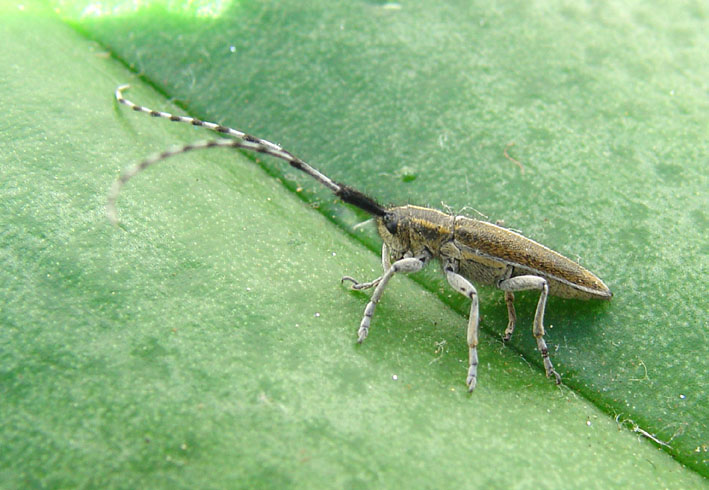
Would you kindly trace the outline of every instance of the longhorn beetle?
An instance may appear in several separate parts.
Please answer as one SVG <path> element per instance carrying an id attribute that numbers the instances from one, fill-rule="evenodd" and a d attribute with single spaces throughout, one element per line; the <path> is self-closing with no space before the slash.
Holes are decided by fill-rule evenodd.
<path id="1" fill-rule="evenodd" d="M 611 300 L 612 292 L 598 277 L 575 262 L 526 237 L 497 225 L 466 217 L 447 214 L 437 210 L 411 205 L 386 207 L 351 187 L 338 183 L 276 144 L 228 127 L 186 116 L 178 116 L 140 106 L 124 98 L 123 93 L 129 86 L 124 84 L 116 89 L 115 99 L 135 111 L 177 122 L 187 123 L 231 136 L 236 139 L 216 139 L 198 142 L 167 150 L 123 171 L 110 190 L 107 203 L 107 216 L 113 224 L 117 223 L 116 200 L 123 185 L 142 170 L 167 158 L 195 150 L 218 147 L 240 148 L 273 156 L 304 172 L 329 189 L 343 201 L 359 208 L 373 216 L 383 242 L 382 251 L 383 275 L 369 282 L 359 282 L 346 275 L 341 280 L 353 282 L 352 288 L 359 290 L 375 288 L 358 328 L 358 342 L 362 343 L 368 335 L 373 314 L 390 279 L 397 273 L 411 273 L 419 271 L 433 258 L 439 259 L 448 282 L 455 290 L 471 299 L 467 333 L 469 352 L 469 365 L 466 383 L 470 392 L 476 387 L 478 359 L 477 353 L 479 316 L 478 297 L 473 282 L 492 285 L 503 291 L 508 312 L 508 323 L 502 340 L 509 341 L 515 327 L 514 291 L 539 290 L 540 294 L 533 322 L 533 334 L 542 357 L 547 377 L 553 375 L 558 385 L 562 378 L 553 368 L 545 341 L 543 321 L 548 294 L 567 298 Z"/>

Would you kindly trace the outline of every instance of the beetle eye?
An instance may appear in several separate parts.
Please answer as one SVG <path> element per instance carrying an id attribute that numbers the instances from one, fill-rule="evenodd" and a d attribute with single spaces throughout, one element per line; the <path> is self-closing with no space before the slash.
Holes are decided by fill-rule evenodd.
<path id="1" fill-rule="evenodd" d="M 393 235 L 397 234 L 398 223 L 398 219 L 394 215 L 389 213 L 384 216 L 384 223 L 387 230 Z"/>

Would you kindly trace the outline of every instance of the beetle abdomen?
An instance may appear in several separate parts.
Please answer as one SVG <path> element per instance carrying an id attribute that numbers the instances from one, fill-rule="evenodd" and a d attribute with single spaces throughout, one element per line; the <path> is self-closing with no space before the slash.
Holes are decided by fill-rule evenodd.
<path id="1" fill-rule="evenodd" d="M 612 294 L 607 286 L 595 275 L 575 262 L 532 240 L 512 231 L 492 224 L 460 216 L 455 218 L 454 235 L 457 248 L 468 248 L 473 253 L 505 263 L 514 267 L 513 276 L 531 274 L 544 277 L 549 280 L 550 294 L 563 297 L 587 299 L 589 298 L 610 299 Z"/>

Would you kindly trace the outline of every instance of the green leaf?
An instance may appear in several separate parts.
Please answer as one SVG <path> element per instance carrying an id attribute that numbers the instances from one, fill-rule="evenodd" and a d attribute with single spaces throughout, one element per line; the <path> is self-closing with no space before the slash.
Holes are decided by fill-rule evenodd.
<path id="1" fill-rule="evenodd" d="M 702 105 L 675 101 L 685 112 L 681 145 L 670 121 L 654 136 L 673 143 L 673 159 L 694 151 L 694 161 L 681 166 L 690 187 L 661 187 L 636 153 L 622 167 L 605 145 L 620 134 L 606 111 L 581 139 L 578 130 L 600 104 L 597 93 L 578 93 L 572 77 L 549 88 L 546 73 L 509 101 L 516 77 L 534 41 L 502 44 L 502 31 L 521 25 L 514 17 L 536 13 L 508 11 L 475 23 L 451 7 L 396 10 L 392 4 L 360 4 L 330 8 L 234 4 L 213 19 L 154 10 L 81 22 L 109 50 L 84 40 L 37 3 L 2 4 L 2 90 L 0 218 L 0 282 L 5 286 L 0 307 L 0 462 L 3 486 L 186 487 L 523 486 L 700 486 L 704 481 L 606 414 L 617 413 L 672 445 L 671 455 L 701 471 L 706 439 L 704 394 L 706 358 L 697 339 L 703 310 L 701 228 L 675 226 L 683 240 L 655 236 L 665 215 L 694 217 L 702 202 Z M 426 274 L 418 278 L 436 293 L 397 277 L 378 308 L 371 336 L 359 347 L 354 334 L 368 296 L 337 285 L 343 273 L 369 279 L 379 274 L 378 257 L 262 170 L 252 156 L 218 150 L 172 159 L 130 181 L 119 201 L 121 229 L 107 224 L 103 208 L 108 189 L 120 169 L 172 144 L 204 138 L 204 132 L 139 115 L 114 104 L 111 92 L 121 83 L 132 82 L 131 99 L 154 108 L 181 112 L 109 56 L 121 57 L 195 116 L 221 121 L 278 141 L 335 177 L 394 203 L 412 199 L 424 204 L 474 205 L 568 254 L 577 253 L 616 290 L 612 304 L 550 301 L 547 320 L 554 359 L 568 386 L 559 389 L 543 377 L 528 335 L 520 328 L 512 349 L 497 340 L 505 322 L 504 304 L 496 291 L 481 289 L 484 320 L 479 387 L 471 397 L 465 393 L 465 318 L 439 301 L 443 299 L 463 313 L 470 307 Z M 343 208 L 300 176 L 289 172 L 283 177 L 328 213 Z M 526 62 L 564 65 L 558 55 L 566 50 L 550 43 L 551 53 Z M 520 301 L 520 324 L 531 318 L 535 297 Z M 513 138 L 509 154 L 524 163 L 525 173 L 499 154 Z M 625 145 L 647 157 L 653 146 L 636 147 L 637 131 Z M 495 49 L 520 52 L 491 66 Z M 358 216 L 343 210 L 334 219 L 349 227 Z M 691 22 L 667 42 L 696 32 Z M 539 37 L 554 40 L 553 22 Z M 633 100 L 639 115 L 652 106 Z M 659 202 L 664 188 L 676 197 Z M 467 38 L 475 27 L 483 38 Z M 271 175 L 281 167 L 268 161 Z M 565 114 L 571 104 L 580 114 Z"/>

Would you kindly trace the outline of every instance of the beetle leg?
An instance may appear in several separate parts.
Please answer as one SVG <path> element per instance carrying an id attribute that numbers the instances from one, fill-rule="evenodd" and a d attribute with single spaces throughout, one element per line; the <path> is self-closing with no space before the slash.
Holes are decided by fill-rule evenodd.
<path id="1" fill-rule="evenodd" d="M 416 272 L 422 269 L 429 257 L 410 257 L 398 260 L 391 265 L 381 278 L 377 279 L 377 284 L 370 300 L 365 309 L 363 317 L 358 330 L 358 342 L 361 343 L 367 337 L 369 328 L 374 311 L 380 299 L 387 284 L 393 275 L 398 272 L 407 273 L 411 273 Z"/>
<path id="2" fill-rule="evenodd" d="M 479 320 L 479 304 L 478 295 L 476 290 L 472 283 L 455 271 L 456 267 L 454 262 L 448 262 L 444 268 L 448 282 L 455 290 L 471 299 L 471 306 L 468 324 L 467 335 L 467 340 L 469 348 L 469 368 L 466 383 L 468 387 L 468 391 L 471 392 L 476 388 L 478 357 L 477 353 Z"/>
<path id="3" fill-rule="evenodd" d="M 503 338 L 503 342 L 509 341 L 514 331 L 516 322 L 516 314 L 514 304 L 514 294 L 510 291 L 505 291 L 505 296 L 504 296 L 507 307 L 508 313 L 508 325 L 505 330 Z"/>
<path id="4" fill-rule="evenodd" d="M 341 283 L 344 283 L 346 281 L 350 281 L 353 283 L 350 289 L 358 290 L 362 290 L 371 288 L 378 285 L 382 278 L 381 276 L 369 282 L 361 283 L 357 281 L 357 280 L 350 276 L 343 276 L 341 279 Z"/>
<path id="5" fill-rule="evenodd" d="M 561 377 L 554 369 L 549 356 L 548 349 L 543 337 L 545 332 L 543 324 L 543 320 L 546 302 L 548 294 L 548 284 L 545 278 L 532 275 L 527 275 L 510 278 L 500 282 L 498 287 L 504 291 L 509 292 L 538 289 L 541 293 L 535 314 L 533 326 L 533 333 L 536 340 L 538 349 L 541 353 L 547 377 L 554 375 L 557 384 L 561 384 Z"/>
<path id="6" fill-rule="evenodd" d="M 381 276 L 369 282 L 363 283 L 358 282 L 357 280 L 350 276 L 343 276 L 341 279 L 341 283 L 346 281 L 350 281 L 354 284 L 350 288 L 357 290 L 369 289 L 370 288 L 378 285 L 382 278 Z M 383 243 L 382 250 L 382 268 L 385 273 L 391 266 L 390 255 L 390 251 L 387 245 Z"/>

